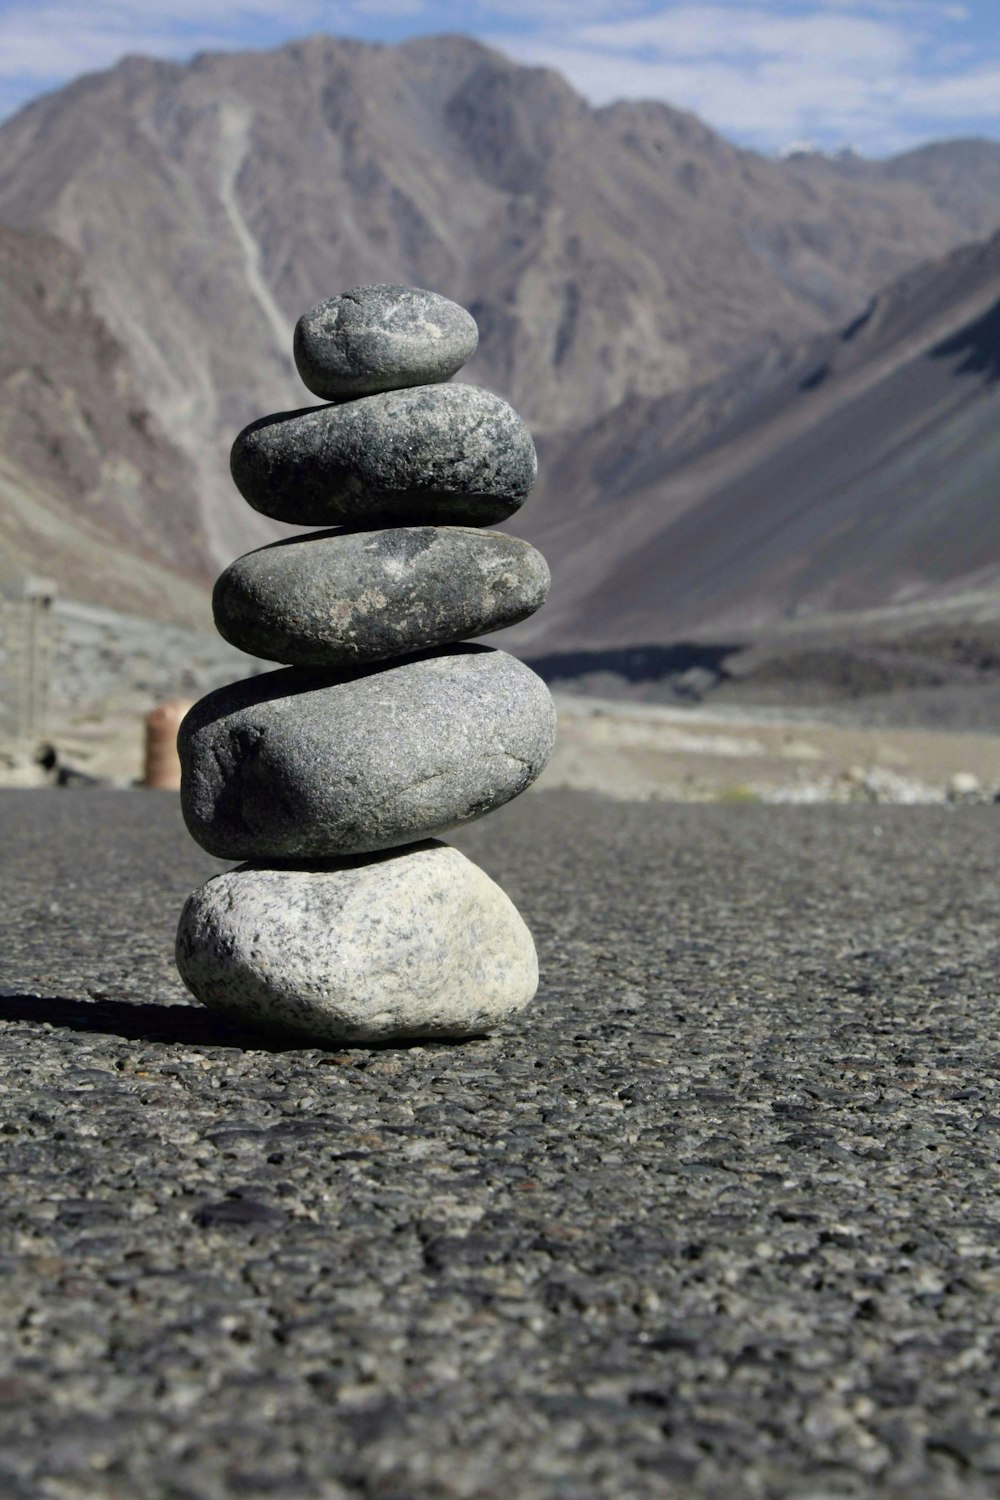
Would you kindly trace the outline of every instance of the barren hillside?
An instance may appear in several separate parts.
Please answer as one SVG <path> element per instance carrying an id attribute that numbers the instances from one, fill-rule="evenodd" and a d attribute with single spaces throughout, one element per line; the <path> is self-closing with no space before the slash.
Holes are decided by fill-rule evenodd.
<path id="1" fill-rule="evenodd" d="M 863 611 L 908 612 L 913 627 L 964 594 L 974 614 L 1000 581 L 1000 235 L 904 276 L 840 332 L 810 339 L 778 357 L 762 356 L 694 393 L 626 404 L 581 433 L 552 439 L 541 451 L 547 490 L 518 526 L 558 561 L 550 606 L 513 637 L 524 649 L 599 648 L 678 639 L 748 639 L 783 623 L 803 628 L 813 618 L 855 615 L 865 632 L 878 624 L 860 619 Z"/>
<path id="2" fill-rule="evenodd" d="M 191 463 L 165 436 L 150 411 L 130 357 L 95 310 L 78 255 L 45 234 L 0 228 L 0 584 L 12 584 L 26 572 L 48 575 L 72 596 L 97 603 L 110 602 L 153 618 L 189 618 L 199 613 L 210 568 Z"/>
<path id="3" fill-rule="evenodd" d="M 135 364 L 143 404 L 195 467 L 202 528 L 219 562 L 274 531 L 242 505 L 227 479 L 225 455 L 234 432 L 251 417 L 306 400 L 290 361 L 290 331 L 297 314 L 320 298 L 356 283 L 395 279 L 440 289 L 474 309 L 484 337 L 467 377 L 508 395 L 540 432 L 582 428 L 630 402 L 691 390 L 762 342 L 776 348 L 851 316 L 891 277 L 1000 221 L 995 184 L 1000 147 L 985 147 L 974 162 L 954 154 L 879 167 L 806 158 L 780 163 L 737 149 L 687 114 L 651 102 L 592 109 L 555 73 L 518 66 L 466 38 L 446 37 L 387 47 L 316 37 L 269 52 L 201 56 L 188 66 L 133 58 L 36 101 L 0 128 L 0 222 L 52 231 L 79 253 L 96 308 Z"/>

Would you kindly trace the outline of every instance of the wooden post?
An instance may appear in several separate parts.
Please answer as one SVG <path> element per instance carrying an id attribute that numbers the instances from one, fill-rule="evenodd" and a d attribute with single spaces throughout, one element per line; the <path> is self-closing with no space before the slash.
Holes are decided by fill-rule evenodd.
<path id="1" fill-rule="evenodd" d="M 180 787 L 181 771 L 176 745 L 177 735 L 182 720 L 192 705 L 192 700 L 174 700 L 159 705 L 148 714 L 145 721 L 145 755 L 143 785 L 148 788 L 177 791 Z"/>

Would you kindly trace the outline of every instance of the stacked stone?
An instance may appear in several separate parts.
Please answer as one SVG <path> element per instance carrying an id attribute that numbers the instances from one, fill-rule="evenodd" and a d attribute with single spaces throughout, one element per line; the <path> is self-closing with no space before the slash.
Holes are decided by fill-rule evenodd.
<path id="1" fill-rule="evenodd" d="M 555 715 L 548 689 L 532 671 L 503 651 L 463 641 L 527 618 L 545 601 L 550 577 L 543 557 L 525 542 L 484 528 L 513 514 L 528 494 L 537 471 L 532 438 L 514 410 L 476 386 L 445 384 L 474 351 L 479 336 L 472 316 L 444 297 L 403 286 L 374 286 L 343 293 L 302 316 L 293 346 L 302 380 L 329 405 L 259 419 L 238 436 L 231 455 L 234 480 L 251 507 L 282 521 L 327 528 L 259 549 L 235 561 L 216 582 L 213 611 L 221 635 L 250 654 L 289 665 L 211 693 L 192 708 L 181 728 L 182 806 L 189 832 L 210 854 L 246 863 L 205 883 L 184 906 L 177 939 L 177 968 L 194 995 L 211 1008 L 320 1039 L 355 1040 L 482 1034 L 527 1005 L 537 989 L 537 963 L 530 933 L 509 899 L 487 876 L 437 835 L 489 812 L 523 791 L 543 769 L 554 743 Z"/>

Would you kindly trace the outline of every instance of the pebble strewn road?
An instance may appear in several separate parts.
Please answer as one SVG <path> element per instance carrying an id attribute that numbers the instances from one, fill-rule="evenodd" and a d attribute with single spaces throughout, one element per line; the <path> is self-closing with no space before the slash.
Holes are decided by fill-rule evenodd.
<path id="1" fill-rule="evenodd" d="M 454 839 L 505 885 L 535 928 L 545 979 L 523 1026 L 463 1046 L 284 1051 L 188 1005 L 170 964 L 173 926 L 187 890 L 218 866 L 190 843 L 168 793 L 78 792 L 0 793 L 2 1093 L 0 1491 L 15 1500 L 209 1500 L 230 1496 L 314 1500 L 625 1500 L 726 1496 L 827 1500 L 875 1495 L 977 1500 L 1000 1493 L 1000 1110 L 997 1000 L 1000 808 L 790 808 L 616 803 L 569 792 L 530 795 Z"/>

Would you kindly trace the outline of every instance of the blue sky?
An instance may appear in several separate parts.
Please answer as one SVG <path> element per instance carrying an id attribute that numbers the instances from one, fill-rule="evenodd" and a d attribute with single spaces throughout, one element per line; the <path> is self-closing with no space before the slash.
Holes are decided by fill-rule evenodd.
<path id="1" fill-rule="evenodd" d="M 851 145 L 869 155 L 882 155 L 941 137 L 978 134 L 1000 139 L 1000 0 L 682 0 L 421 0 L 47 0 L 0 0 L 0 115 L 81 73 L 108 66 L 128 52 L 182 59 L 202 50 L 272 47 L 294 37 L 322 31 L 384 42 L 454 30 L 475 36 L 522 62 L 555 67 L 595 104 L 623 97 L 657 98 L 693 111 L 734 140 L 769 152 L 806 139 L 828 150 Z"/>

